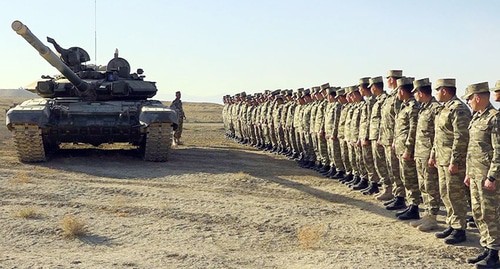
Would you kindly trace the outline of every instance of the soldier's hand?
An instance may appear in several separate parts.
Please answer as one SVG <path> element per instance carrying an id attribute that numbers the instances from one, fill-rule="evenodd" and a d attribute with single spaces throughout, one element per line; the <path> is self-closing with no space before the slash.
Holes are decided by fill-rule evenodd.
<path id="1" fill-rule="evenodd" d="M 448 170 L 450 173 L 451 174 L 457 174 L 458 172 L 458 166 L 454 164 L 450 164 L 448 168 Z"/>
<path id="2" fill-rule="evenodd" d="M 410 153 L 406 152 L 404 152 L 404 154 L 402 156 L 403 159 L 407 161 L 409 161 L 413 159 L 412 155 Z"/>
<path id="3" fill-rule="evenodd" d="M 369 140 L 363 140 L 362 145 L 363 146 L 365 147 L 369 145 Z"/>
<path id="4" fill-rule="evenodd" d="M 360 147 L 361 145 L 361 140 L 357 140 L 355 143 L 357 147 Z"/>
<path id="5" fill-rule="evenodd" d="M 495 181 L 491 181 L 488 179 L 486 179 L 484 185 L 483 189 L 490 191 L 495 191 L 496 187 L 496 179 Z"/>
<path id="6" fill-rule="evenodd" d="M 464 181 L 463 181 L 466 186 L 469 187 L 470 187 L 470 177 L 466 175 Z"/>
<path id="7" fill-rule="evenodd" d="M 428 163 L 429 167 L 436 167 L 436 160 L 432 158 L 428 160 Z"/>

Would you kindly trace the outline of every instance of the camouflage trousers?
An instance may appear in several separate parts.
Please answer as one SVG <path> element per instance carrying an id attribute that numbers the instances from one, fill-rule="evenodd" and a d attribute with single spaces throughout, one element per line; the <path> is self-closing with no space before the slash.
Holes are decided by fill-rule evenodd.
<path id="1" fill-rule="evenodd" d="M 272 125 L 268 125 L 269 129 L 268 132 L 269 130 L 269 139 L 273 147 L 277 147 L 278 143 L 277 141 L 277 137 L 274 126 Z"/>
<path id="2" fill-rule="evenodd" d="M 359 145 L 355 144 L 353 147 L 356 155 L 356 164 L 359 176 L 365 178 L 367 178 L 367 172 L 365 164 L 363 160 L 362 151 L 362 147 Z"/>
<path id="3" fill-rule="evenodd" d="M 303 133 L 304 137 L 304 140 L 302 146 L 304 150 L 307 160 L 311 161 L 315 161 L 316 159 L 315 153 L 314 150 L 312 143 L 312 139 L 310 133 L 306 132 Z"/>
<path id="4" fill-rule="evenodd" d="M 352 142 L 348 141 L 348 151 L 349 161 L 351 169 L 352 174 L 356 176 L 359 176 L 359 171 L 357 163 L 357 159 L 356 151 L 354 147 L 351 143 Z"/>
<path id="5" fill-rule="evenodd" d="M 174 138 L 179 139 L 180 139 L 182 134 L 183 128 L 183 118 L 181 117 L 180 116 L 178 121 L 178 125 L 177 129 L 174 132 Z"/>
<path id="6" fill-rule="evenodd" d="M 421 193 L 420 193 L 415 161 L 413 159 L 409 160 L 404 160 L 401 156 L 399 157 L 400 177 L 404 185 L 406 195 L 406 199 L 409 205 L 420 205 L 422 202 Z"/>
<path id="7" fill-rule="evenodd" d="M 328 153 L 330 161 L 330 166 L 332 167 L 336 167 L 337 172 L 338 171 L 345 171 L 345 168 L 342 160 L 342 156 L 341 152 L 340 143 L 338 139 L 329 138 L 328 140 L 327 138 L 327 143 Z"/>
<path id="8" fill-rule="evenodd" d="M 460 167 L 458 173 L 452 175 L 448 170 L 448 166 L 442 165 L 438 165 L 439 188 L 441 197 L 447 213 L 446 220 L 446 224 L 455 229 L 465 229 L 466 225 L 466 218 L 468 198 L 466 187 L 463 183 L 463 180 L 465 176 L 465 166 Z"/>
<path id="9" fill-rule="evenodd" d="M 378 177 L 378 181 L 386 187 L 392 184 L 388 176 L 387 169 L 384 147 L 378 144 L 376 140 L 371 140 L 371 144 L 373 161 L 374 167 Z"/>
<path id="10" fill-rule="evenodd" d="M 275 132 L 277 140 L 277 146 L 283 149 L 286 148 L 286 142 L 285 138 L 284 131 L 281 127 L 279 127 L 275 129 Z"/>
<path id="11" fill-rule="evenodd" d="M 312 144 L 312 148 L 316 157 L 316 161 L 318 159 L 320 155 L 319 155 L 317 139 L 317 133 L 311 132 L 310 135 L 311 140 Z"/>
<path id="12" fill-rule="evenodd" d="M 296 128 L 294 128 L 295 138 L 295 147 L 297 148 L 297 152 L 300 153 L 304 151 L 302 147 L 301 138 L 301 134 L 302 132 Z"/>
<path id="13" fill-rule="evenodd" d="M 379 182 L 379 179 L 378 174 L 376 174 L 374 162 L 373 154 L 371 146 L 371 141 L 369 141 L 369 144 L 361 147 L 362 155 L 362 162 L 365 170 L 366 176 L 371 182 Z"/>
<path id="14" fill-rule="evenodd" d="M 480 236 L 480 242 L 481 246 L 491 249 L 500 250 L 500 189 L 497 184 L 495 191 L 488 191 L 483 188 L 486 176 L 487 175 L 477 175 L 471 176 L 470 185 L 470 189 L 472 204 L 472 213 L 479 230 Z"/>
<path id="15" fill-rule="evenodd" d="M 330 165 L 330 161 L 328 153 L 328 149 L 327 142 L 325 138 L 324 134 L 319 133 L 317 136 L 317 140 L 319 157 L 319 161 L 324 165 Z"/>
<path id="16" fill-rule="evenodd" d="M 436 167 L 429 167 L 427 160 L 416 158 L 416 165 L 418 180 L 419 187 L 421 194 L 423 202 L 424 207 L 427 214 L 432 215 L 437 215 L 440 207 L 441 201 L 439 190 L 439 185 L 437 171 Z"/>
<path id="17" fill-rule="evenodd" d="M 350 164 L 349 157 L 349 148 L 347 140 L 343 139 L 340 139 L 340 146 L 342 158 L 342 160 L 345 170 L 346 173 L 352 173 L 352 168 Z"/>
<path id="18" fill-rule="evenodd" d="M 399 166 L 399 161 L 396 156 L 394 150 L 391 145 L 384 145 L 384 149 L 386 158 L 386 165 L 388 174 L 387 174 L 390 180 L 393 187 L 393 195 L 400 197 L 406 197 L 404 185 L 400 177 Z"/>

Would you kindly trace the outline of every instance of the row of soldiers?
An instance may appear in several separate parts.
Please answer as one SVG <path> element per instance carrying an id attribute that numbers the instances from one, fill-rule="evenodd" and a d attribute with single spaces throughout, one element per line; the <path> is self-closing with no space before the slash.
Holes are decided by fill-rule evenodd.
<path id="1" fill-rule="evenodd" d="M 361 78 L 358 84 L 350 87 L 331 87 L 328 83 L 311 89 L 279 90 L 248 95 L 244 92 L 224 97 L 223 118 L 226 136 L 261 149 L 286 155 L 296 160 L 303 167 L 315 169 L 325 176 L 337 180 L 367 195 L 375 194 L 377 200 L 383 201 L 386 210 L 399 210 L 395 216 L 401 220 L 411 220 L 410 225 L 422 231 L 430 231 L 438 228 L 436 219 L 441 203 L 445 207 L 447 228 L 435 234 L 437 238 L 443 238 L 446 244 L 457 244 L 466 240 L 467 211 L 470 205 L 474 222 L 480 232 L 481 238 L 480 243 L 484 250 L 481 255 L 467 260 L 478 268 L 500 268 L 498 253 L 500 246 L 500 190 L 496 186 L 496 178 L 500 178 L 500 136 L 498 132 L 500 117 L 498 111 L 490 104 L 490 90 L 487 82 L 473 84 L 467 87 L 465 97 L 471 109 L 456 96 L 456 80 L 451 78 L 437 80 L 434 87 L 435 98 L 430 80 L 404 77 L 401 70 L 390 70 L 386 76 L 389 92 L 385 91 L 383 77 Z M 500 101 L 500 80 L 492 90 L 496 101 Z M 421 217 L 420 206 L 424 209 Z"/>

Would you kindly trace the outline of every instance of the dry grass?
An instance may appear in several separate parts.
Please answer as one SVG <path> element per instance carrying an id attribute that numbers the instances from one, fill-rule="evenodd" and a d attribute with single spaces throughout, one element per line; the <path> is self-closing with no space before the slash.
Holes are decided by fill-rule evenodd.
<path id="1" fill-rule="evenodd" d="M 19 218 L 30 219 L 36 219 L 41 217 L 41 214 L 37 212 L 36 208 L 28 207 L 26 208 L 24 208 L 17 211 L 14 215 Z"/>
<path id="2" fill-rule="evenodd" d="M 18 171 L 11 180 L 11 183 L 16 184 L 25 184 L 32 183 L 32 178 L 31 176 L 28 172 L 24 171 Z"/>
<path id="3" fill-rule="evenodd" d="M 61 222 L 61 228 L 64 236 L 68 238 L 73 238 L 85 235 L 87 232 L 86 224 L 82 221 L 72 215 L 65 215 Z"/>
<path id="4" fill-rule="evenodd" d="M 118 196 L 113 199 L 111 203 L 112 206 L 111 206 L 110 210 L 115 216 L 120 217 L 125 217 L 129 216 L 129 211 L 125 208 L 132 203 L 131 202 L 129 198 L 121 196 Z"/>
<path id="5" fill-rule="evenodd" d="M 297 238 L 301 248 L 306 249 L 310 249 L 317 248 L 319 245 L 326 232 L 326 227 L 323 225 L 315 224 L 317 225 L 305 225 L 299 228 L 297 234 Z"/>

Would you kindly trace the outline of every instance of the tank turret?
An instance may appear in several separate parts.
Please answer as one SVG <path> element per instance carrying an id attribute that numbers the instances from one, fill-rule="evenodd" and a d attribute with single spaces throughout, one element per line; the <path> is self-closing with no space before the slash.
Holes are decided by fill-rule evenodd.
<path id="1" fill-rule="evenodd" d="M 144 100 L 152 97 L 157 93 L 156 82 L 144 81 L 143 70 L 138 68 L 137 73 L 130 74 L 130 66 L 127 60 L 118 56 L 118 50 L 115 51 L 114 56 L 108 63 L 104 71 L 96 67 L 83 65 L 91 59 L 88 54 L 84 49 L 77 47 L 71 47 L 67 49 L 62 48 L 53 38 L 47 37 L 47 42 L 51 43 L 60 55 L 60 57 L 55 54 L 50 48 L 46 46 L 30 31 L 28 27 L 21 22 L 16 20 L 12 24 L 12 29 L 23 38 L 38 51 L 41 56 L 62 74 L 64 78 L 60 77 L 42 76 L 42 80 L 38 81 L 36 89 L 36 93 L 42 97 L 46 98 L 65 97 L 80 97 L 86 100 Z"/>

